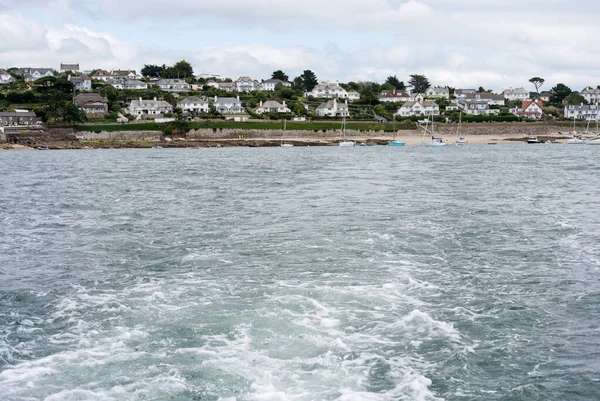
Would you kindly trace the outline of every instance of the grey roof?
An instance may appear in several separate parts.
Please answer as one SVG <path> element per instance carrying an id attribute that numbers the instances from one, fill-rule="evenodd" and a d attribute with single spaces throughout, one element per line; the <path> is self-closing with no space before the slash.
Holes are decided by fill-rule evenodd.
<path id="1" fill-rule="evenodd" d="M 397 98 L 399 97 L 406 98 L 410 96 L 404 91 L 402 90 L 393 89 L 395 90 L 383 90 L 379 95 L 380 98 Z"/>
<path id="2" fill-rule="evenodd" d="M 149 108 L 159 107 L 172 108 L 173 106 L 167 102 L 162 100 L 143 100 L 135 99 L 131 101 L 131 106 L 135 107 L 142 108 L 148 107 Z"/>
<path id="3" fill-rule="evenodd" d="M 232 103 L 237 104 L 237 103 L 241 104 L 241 101 L 236 98 L 232 97 L 223 97 L 221 98 L 217 98 L 217 101 L 216 99 L 215 104 L 225 104 Z"/>
<path id="4" fill-rule="evenodd" d="M 36 115 L 35 113 L 31 111 L 26 111 L 28 112 L 0 112 L 0 117 L 36 117 Z"/>
<path id="5" fill-rule="evenodd" d="M 196 96 L 188 96 L 190 97 L 186 97 L 178 102 L 179 103 L 181 104 L 186 103 L 207 103 L 207 100 Z"/>
<path id="6" fill-rule="evenodd" d="M 65 64 L 61 63 L 61 70 L 78 70 L 80 69 L 79 64 Z"/>
<path id="7" fill-rule="evenodd" d="M 281 84 L 285 83 L 289 83 L 289 82 L 278 79 L 269 79 L 262 82 L 265 83 L 274 83 L 276 84 L 281 83 Z"/>
<path id="8" fill-rule="evenodd" d="M 512 89 L 507 89 L 502 93 L 525 93 L 529 94 L 529 91 L 528 91 L 523 88 L 516 88 L 514 89 L 510 88 Z"/>
<path id="9" fill-rule="evenodd" d="M 188 83 L 181 79 L 161 79 L 156 83 L 157 85 L 166 84 L 186 84 Z"/>
<path id="10" fill-rule="evenodd" d="M 570 110 L 589 111 L 594 110 L 594 111 L 598 110 L 598 106 L 596 105 L 568 105 L 564 107 L 566 110 Z"/>
<path id="11" fill-rule="evenodd" d="M 334 100 L 336 99 L 332 99 L 318 106 L 317 109 L 318 110 L 333 108 Z M 337 108 L 340 109 L 348 109 L 348 105 L 345 103 L 337 101 Z"/>
<path id="12" fill-rule="evenodd" d="M 263 103 L 262 108 L 278 108 L 285 107 L 284 105 L 278 102 L 273 100 L 270 100 Z"/>
<path id="13" fill-rule="evenodd" d="M 24 68 L 20 69 L 23 71 L 27 71 L 27 73 L 32 74 L 35 72 L 37 72 L 43 75 L 44 75 L 49 72 L 53 73 L 56 71 L 52 68 L 34 68 L 26 67 L 28 68 Z"/>
<path id="14" fill-rule="evenodd" d="M 504 101 L 504 96 L 500 94 L 486 93 L 487 92 L 481 93 L 477 92 L 479 93 L 470 93 L 466 95 L 466 99 L 469 100 L 486 99 L 493 100 Z"/>
<path id="15" fill-rule="evenodd" d="M 100 95 L 96 93 L 91 93 L 87 94 L 80 94 L 78 95 L 73 99 L 74 103 L 80 106 L 90 102 L 95 102 L 108 103 L 108 100 Z"/>

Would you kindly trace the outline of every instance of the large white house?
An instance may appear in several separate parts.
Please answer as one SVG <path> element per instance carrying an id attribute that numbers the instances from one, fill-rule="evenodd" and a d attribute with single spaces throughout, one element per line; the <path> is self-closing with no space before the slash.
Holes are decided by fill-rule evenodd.
<path id="1" fill-rule="evenodd" d="M 14 78 L 4 69 L 0 69 L 0 84 L 8 84 L 14 81 Z"/>
<path id="2" fill-rule="evenodd" d="M 118 80 L 110 80 L 106 82 L 117 89 L 134 90 L 144 90 L 148 89 L 148 84 L 145 82 L 137 80 L 132 80 L 128 79 L 124 80 L 116 79 Z"/>
<path id="3" fill-rule="evenodd" d="M 457 99 L 458 102 L 464 104 L 465 101 L 481 101 L 485 102 L 491 106 L 494 105 L 500 106 L 504 106 L 505 100 L 503 95 L 484 92 L 482 93 L 476 92 L 474 93 L 467 94 L 463 97 Z"/>
<path id="4" fill-rule="evenodd" d="M 600 89 L 596 89 L 589 87 L 588 87 L 583 90 L 582 90 L 580 94 L 584 97 L 587 102 L 591 103 L 596 104 L 600 102 Z"/>
<path id="5" fill-rule="evenodd" d="M 503 91 L 504 98 L 507 100 L 512 101 L 518 100 L 522 101 L 523 100 L 527 100 L 530 96 L 530 95 L 529 91 L 528 91 L 523 88 L 518 88 L 514 89 L 510 88 Z"/>
<path id="6" fill-rule="evenodd" d="M 87 116 L 96 117 L 105 116 L 108 112 L 108 100 L 104 97 L 96 93 L 78 94 L 73 100 L 74 104 L 75 104 L 85 112 Z"/>
<path id="7" fill-rule="evenodd" d="M 436 102 L 430 101 L 410 101 L 403 104 L 397 111 L 394 115 L 402 117 L 419 116 L 436 116 L 440 115 L 440 109 Z"/>
<path id="8" fill-rule="evenodd" d="M 475 89 L 455 89 L 454 94 L 454 96 L 458 99 L 465 98 L 468 96 L 467 95 L 476 93 L 478 91 Z"/>
<path id="9" fill-rule="evenodd" d="M 565 118 L 572 119 L 574 118 L 578 120 L 597 120 L 600 116 L 599 110 L 600 110 L 598 105 L 569 105 L 565 106 L 564 113 Z"/>
<path id="10" fill-rule="evenodd" d="M 270 80 L 266 80 L 261 83 L 260 88 L 264 91 L 274 91 L 276 86 L 276 85 L 280 84 L 284 86 L 285 87 L 291 87 L 291 83 L 286 81 L 284 81 L 277 79 L 268 79 Z"/>
<path id="11" fill-rule="evenodd" d="M 68 76 L 68 80 L 73 83 L 77 91 L 91 91 L 92 89 L 92 81 L 90 77 L 83 75 L 81 76 Z"/>
<path id="12" fill-rule="evenodd" d="M 378 100 L 381 102 L 405 102 L 410 100 L 410 95 L 405 92 L 406 91 L 400 90 L 395 89 L 393 90 L 384 90 L 379 93 Z"/>
<path id="13" fill-rule="evenodd" d="M 449 99 L 450 97 L 450 93 L 448 87 L 443 87 L 437 86 L 435 87 L 430 87 L 426 92 L 426 97 L 431 98 L 438 98 Z"/>
<path id="14" fill-rule="evenodd" d="M 463 111 L 467 114 L 476 115 L 494 115 L 499 114 L 500 110 L 498 109 L 491 109 L 490 105 L 487 101 L 479 99 L 467 99 L 464 103 L 463 107 Z"/>
<path id="15" fill-rule="evenodd" d="M 333 98 L 333 99 L 321 104 L 317 107 L 316 112 L 318 116 L 323 117 L 327 116 L 330 117 L 350 117 L 349 111 L 348 102 L 347 98 L 344 103 L 338 101 L 337 98 Z"/>
<path id="16" fill-rule="evenodd" d="M 344 89 L 337 83 L 322 82 L 315 86 L 311 92 L 306 92 L 306 97 L 323 98 L 338 98 L 347 99 L 349 96 L 348 92 Z"/>
<path id="17" fill-rule="evenodd" d="M 214 104 L 216 111 L 222 114 L 244 114 L 245 110 L 239 98 L 239 96 L 235 97 L 222 97 L 220 98 L 215 96 L 214 100 Z"/>
<path id="18" fill-rule="evenodd" d="M 135 116 L 139 116 L 150 115 L 155 116 L 173 112 L 173 109 L 172 105 L 165 101 L 155 99 L 151 100 L 144 100 L 140 97 L 139 99 L 131 101 L 129 108 L 129 113 Z"/>
<path id="19" fill-rule="evenodd" d="M 177 103 L 177 107 L 181 108 L 184 111 L 202 113 L 208 113 L 210 109 L 209 103 L 206 99 L 193 96 L 184 98 Z"/>
<path id="20" fill-rule="evenodd" d="M 59 68 L 60 73 L 71 72 L 80 72 L 80 67 L 78 63 L 76 64 L 69 64 L 61 63 L 60 66 L 60 70 Z"/>
<path id="21" fill-rule="evenodd" d="M 213 80 L 209 80 L 206 84 L 207 86 L 229 92 L 234 92 L 236 89 L 236 84 L 232 82 L 217 82 Z"/>
<path id="22" fill-rule="evenodd" d="M 50 68 L 32 68 L 28 67 L 26 68 L 22 68 L 21 71 L 26 82 L 32 82 L 45 77 L 50 77 L 55 75 L 54 69 Z"/>
<path id="23" fill-rule="evenodd" d="M 521 107 L 517 107 L 509 111 L 514 114 L 520 117 L 530 119 L 541 119 L 543 115 L 543 102 L 539 99 L 531 100 L 533 99 L 528 99 L 523 101 Z"/>
<path id="24" fill-rule="evenodd" d="M 127 80 L 125 79 L 134 80 L 140 78 L 135 70 L 114 70 L 110 72 L 102 69 L 97 69 L 91 76 L 93 79 L 100 80 L 107 82 L 113 80 Z"/>
<path id="25" fill-rule="evenodd" d="M 264 102 L 260 101 L 260 106 L 254 111 L 258 114 L 269 113 L 273 112 L 276 113 L 291 113 L 291 110 L 287 106 L 285 100 L 282 104 L 276 101 L 271 100 Z"/>
<path id="26" fill-rule="evenodd" d="M 260 83 L 257 81 L 247 76 L 241 76 L 234 82 L 235 84 L 235 90 L 238 92 L 250 92 L 261 89 L 260 88 Z"/>
<path id="27" fill-rule="evenodd" d="M 155 84 L 163 91 L 171 92 L 190 91 L 192 86 L 183 80 L 179 79 L 161 79 Z"/>

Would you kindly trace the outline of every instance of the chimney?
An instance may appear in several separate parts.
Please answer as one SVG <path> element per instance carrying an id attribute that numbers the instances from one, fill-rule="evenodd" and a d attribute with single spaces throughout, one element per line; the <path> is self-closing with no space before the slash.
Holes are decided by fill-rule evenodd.
<path id="1" fill-rule="evenodd" d="M 237 99 L 239 102 L 240 98 L 239 95 L 237 95 Z"/>
<path id="2" fill-rule="evenodd" d="M 154 99 L 155 103 L 157 100 L 157 98 L 155 96 Z"/>
<path id="3" fill-rule="evenodd" d="M 214 102 L 217 102 L 218 98 L 217 96 L 214 96 Z"/>
<path id="4" fill-rule="evenodd" d="M 139 102 L 142 103 L 142 97 L 139 97 Z"/>
<path id="5" fill-rule="evenodd" d="M 283 106 L 286 107 L 286 103 L 287 102 L 283 101 Z"/>
<path id="6" fill-rule="evenodd" d="M 263 105 L 263 101 L 261 99 L 259 107 L 261 107 L 261 109 Z"/>

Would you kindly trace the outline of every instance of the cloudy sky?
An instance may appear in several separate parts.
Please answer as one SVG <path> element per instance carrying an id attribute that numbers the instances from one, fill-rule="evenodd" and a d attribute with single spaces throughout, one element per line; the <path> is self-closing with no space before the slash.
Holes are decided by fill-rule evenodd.
<path id="1" fill-rule="evenodd" d="M 182 59 L 190 60 L 196 73 L 209 73 L 234 78 L 240 75 L 249 75 L 257 79 L 269 78 L 273 70 L 282 69 L 292 77 L 299 75 L 303 69 L 312 69 L 320 80 L 345 81 L 371 80 L 382 82 L 390 74 L 404 81 L 413 73 L 426 74 L 434 84 L 462 87 L 484 87 L 494 89 L 523 86 L 533 90 L 528 78 L 539 75 L 547 80 L 544 90 L 561 81 L 578 91 L 585 85 L 600 85 L 600 0 L 584 0 L 574 3 L 569 0 L 202 0 L 128 0 L 0 0 L 0 67 L 22 66 L 58 68 L 60 62 L 79 62 L 83 69 L 140 68 L 145 64 L 169 64 Z"/>

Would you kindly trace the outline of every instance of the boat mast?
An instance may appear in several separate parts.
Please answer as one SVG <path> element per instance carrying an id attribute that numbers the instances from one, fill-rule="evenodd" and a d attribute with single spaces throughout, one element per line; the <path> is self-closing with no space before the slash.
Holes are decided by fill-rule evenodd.
<path id="1" fill-rule="evenodd" d="M 286 132 L 286 125 L 287 119 L 284 119 L 284 128 L 282 134 L 281 141 L 281 145 L 283 145 L 285 132 Z"/>

